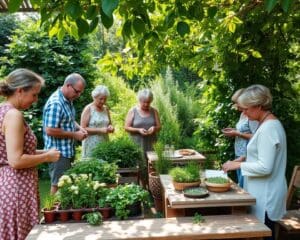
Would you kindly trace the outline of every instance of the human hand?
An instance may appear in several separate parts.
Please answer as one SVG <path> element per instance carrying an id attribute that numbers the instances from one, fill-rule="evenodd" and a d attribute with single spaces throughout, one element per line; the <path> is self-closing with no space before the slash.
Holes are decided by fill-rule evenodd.
<path id="1" fill-rule="evenodd" d="M 235 128 L 225 128 L 221 130 L 225 136 L 230 137 L 235 137 L 237 134 L 237 132 Z"/>
<path id="2" fill-rule="evenodd" d="M 107 130 L 108 133 L 113 133 L 115 129 L 114 128 L 112 125 L 108 125 Z"/>
<path id="3" fill-rule="evenodd" d="M 140 134 L 144 136 L 148 135 L 148 131 L 146 129 L 142 128 L 141 128 L 138 130 Z"/>
<path id="4" fill-rule="evenodd" d="M 148 131 L 148 135 L 150 135 L 154 133 L 155 131 L 155 127 L 153 126 L 149 128 Z"/>
<path id="5" fill-rule="evenodd" d="M 240 162 L 230 161 L 225 162 L 222 166 L 222 169 L 225 173 L 229 171 L 239 169 L 240 167 Z"/>
<path id="6" fill-rule="evenodd" d="M 74 132 L 74 139 L 77 140 L 81 141 L 85 139 L 88 135 L 87 131 L 77 130 L 79 131 Z"/>
<path id="7" fill-rule="evenodd" d="M 46 162 L 55 162 L 59 159 L 60 155 L 60 151 L 59 151 L 56 149 L 50 149 L 50 150 L 46 152 Z"/>

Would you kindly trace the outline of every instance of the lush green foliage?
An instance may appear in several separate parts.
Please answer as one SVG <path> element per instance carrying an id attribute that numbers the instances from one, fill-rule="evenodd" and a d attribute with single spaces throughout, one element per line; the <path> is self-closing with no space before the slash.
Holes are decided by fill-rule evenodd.
<path id="1" fill-rule="evenodd" d="M 175 167 L 170 170 L 169 173 L 173 180 L 173 181 L 178 182 L 194 182 L 199 181 L 200 177 L 200 175 L 199 170 L 200 172 L 199 164 L 198 164 L 194 162 L 191 162 L 186 165 L 187 166 L 181 167 Z"/>
<path id="2" fill-rule="evenodd" d="M 139 186 L 134 184 L 127 184 L 125 185 L 120 185 L 115 188 L 111 189 L 107 196 L 106 201 L 109 202 L 111 207 L 115 208 L 115 212 L 116 216 L 120 219 L 124 219 L 128 218 L 128 216 L 129 212 L 128 207 L 136 203 L 141 203 L 145 205 L 150 205 L 149 192 L 145 190 Z"/>
<path id="3" fill-rule="evenodd" d="M 193 218 L 193 223 L 196 224 L 200 224 L 204 222 L 205 222 L 205 220 L 204 216 L 203 216 L 200 214 L 196 212 Z"/>
<path id="4" fill-rule="evenodd" d="M 66 175 L 79 174 L 86 174 L 91 175 L 93 181 L 97 181 L 103 183 L 112 184 L 117 182 L 117 165 L 113 163 L 109 163 L 98 159 L 90 159 L 88 160 L 76 161 L 74 165 L 65 173 Z"/>
<path id="5" fill-rule="evenodd" d="M 154 145 L 153 147 L 155 152 L 157 155 L 157 159 L 154 163 L 155 171 L 157 174 L 167 174 L 172 165 L 172 164 L 171 160 L 166 157 L 165 156 L 164 149 L 165 151 L 165 145 L 163 142 L 157 141 Z"/>
<path id="6" fill-rule="evenodd" d="M 8 15 L 10 16 L 4 15 L 0 15 L 0 55 L 1 56 L 3 55 L 6 47 L 5 45 L 9 44 L 11 41 L 11 35 L 12 35 L 14 30 L 16 29 L 18 25 L 17 21 L 13 15 Z"/>
<path id="7" fill-rule="evenodd" d="M 93 157 L 97 159 L 101 159 L 106 161 L 109 163 L 114 163 L 120 168 L 127 168 L 139 166 L 143 158 L 142 153 L 142 152 L 139 146 L 132 141 L 129 137 L 121 137 L 123 138 L 118 138 L 110 141 L 108 142 L 102 142 L 97 145 L 94 149 L 93 152 Z"/>
<path id="8" fill-rule="evenodd" d="M 52 194 L 47 194 L 44 198 L 42 203 L 43 205 L 44 210 L 50 210 L 54 208 L 55 204 L 57 201 L 57 196 Z"/>
<path id="9" fill-rule="evenodd" d="M 101 225 L 103 222 L 103 218 L 100 212 L 90 212 L 92 213 L 88 213 L 84 214 L 82 218 L 87 220 L 87 222 L 91 225 L 96 225 L 94 226 Z"/>
<path id="10" fill-rule="evenodd" d="M 28 68 L 42 75 L 46 81 L 46 87 L 41 92 L 39 96 L 39 100 L 37 104 L 25 113 L 30 125 L 38 137 L 39 147 L 42 147 L 42 126 L 41 122 L 42 116 L 42 109 L 50 94 L 63 84 L 65 77 L 72 72 L 78 72 L 87 80 L 87 88 L 80 98 L 74 102 L 75 107 L 77 111 L 77 117 L 79 117 L 84 105 L 87 103 L 87 99 L 91 99 L 90 92 L 93 87 L 93 82 L 95 75 L 95 69 L 92 57 L 88 51 L 88 43 L 86 39 L 76 41 L 69 37 L 65 37 L 60 43 L 55 37 L 50 39 L 46 32 L 38 28 L 38 24 L 28 19 L 23 22 L 22 27 L 18 28 L 12 38 L 11 43 L 8 45 L 4 55 L 0 57 L 0 76 L 4 77 L 13 70 L 20 67 Z"/>

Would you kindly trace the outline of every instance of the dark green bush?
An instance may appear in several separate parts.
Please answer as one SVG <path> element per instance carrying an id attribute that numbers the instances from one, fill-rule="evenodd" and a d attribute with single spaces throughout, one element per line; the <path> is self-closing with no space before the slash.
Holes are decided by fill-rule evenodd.
<path id="1" fill-rule="evenodd" d="M 92 156 L 95 158 L 104 160 L 110 163 L 116 163 L 119 168 L 127 168 L 134 167 L 138 166 L 140 161 L 143 159 L 142 154 L 141 148 L 130 139 L 131 138 L 125 137 L 120 137 L 122 138 L 115 139 L 111 141 L 99 143 L 95 148 L 93 151 Z"/>

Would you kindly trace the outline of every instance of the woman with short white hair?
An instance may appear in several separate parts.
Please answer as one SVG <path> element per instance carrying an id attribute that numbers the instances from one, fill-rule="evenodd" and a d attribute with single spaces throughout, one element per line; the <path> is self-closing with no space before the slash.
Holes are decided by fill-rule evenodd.
<path id="1" fill-rule="evenodd" d="M 250 140 L 247 146 L 247 154 L 245 162 L 239 162 L 229 161 L 223 164 L 223 169 L 225 172 L 241 168 L 242 175 L 245 176 L 244 187 L 250 194 L 256 198 L 256 205 L 251 208 L 256 217 L 267 225 L 272 231 L 272 237 L 268 239 L 274 239 L 274 222 L 282 218 L 286 211 L 286 201 L 287 185 L 285 175 L 287 156 L 287 151 L 285 130 L 280 122 L 271 111 L 272 103 L 272 96 L 268 88 L 262 85 L 255 84 L 249 87 L 238 97 L 238 104 L 243 112 L 249 119 L 258 121 L 259 125 L 256 131 Z"/>
<path id="2" fill-rule="evenodd" d="M 102 85 L 98 85 L 91 93 L 93 100 L 93 102 L 87 105 L 84 109 L 81 116 L 81 126 L 86 129 L 88 133 L 88 137 L 82 142 L 82 158 L 87 158 L 92 156 L 92 152 L 96 145 L 101 142 L 110 140 L 108 134 L 109 134 L 114 132 L 114 128 L 111 123 L 109 108 L 105 105 L 108 97 L 111 95 L 107 87 Z"/>

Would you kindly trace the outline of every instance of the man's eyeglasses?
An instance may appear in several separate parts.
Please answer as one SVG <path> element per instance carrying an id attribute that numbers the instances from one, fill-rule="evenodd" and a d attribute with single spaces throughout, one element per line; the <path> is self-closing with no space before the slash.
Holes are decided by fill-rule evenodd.
<path id="1" fill-rule="evenodd" d="M 82 91 L 78 90 L 71 85 L 70 85 L 76 94 L 81 94 L 81 92 Z"/>

